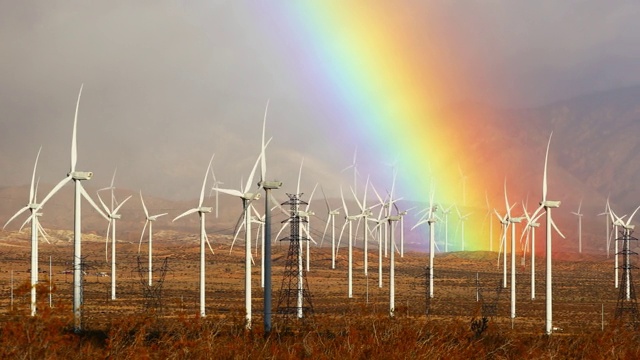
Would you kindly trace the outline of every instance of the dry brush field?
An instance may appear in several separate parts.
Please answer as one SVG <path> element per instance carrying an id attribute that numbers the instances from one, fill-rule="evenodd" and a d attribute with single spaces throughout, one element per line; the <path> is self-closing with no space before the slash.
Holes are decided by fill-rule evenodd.
<path id="1" fill-rule="evenodd" d="M 244 330 L 244 248 L 240 246 L 229 252 L 226 238 L 213 239 L 215 254 L 207 253 L 207 318 L 198 317 L 199 245 L 194 237 L 159 233 L 154 244 L 154 267 L 157 279 L 162 261 L 167 258 L 168 269 L 163 285 L 162 306 L 156 310 L 145 307 L 142 282 L 138 269 L 138 244 L 118 242 L 118 300 L 110 300 L 110 278 L 99 273 L 110 273 L 102 238 L 89 234 L 83 237 L 83 256 L 87 265 L 84 287 L 83 333 L 73 333 L 71 313 L 72 275 L 64 273 L 71 268 L 72 246 L 66 233 L 53 233 L 53 243 L 40 245 L 39 315 L 28 317 L 29 234 L 6 233 L 1 241 L 0 292 L 1 354 L 3 358 L 330 358 L 382 358 L 640 358 L 639 334 L 613 320 L 618 294 L 613 281 L 613 260 L 604 256 L 586 255 L 554 260 L 554 326 L 561 328 L 552 336 L 544 336 L 544 257 L 538 256 L 536 300 L 530 300 L 530 266 L 518 266 L 517 291 L 517 317 L 513 323 L 509 317 L 509 288 L 496 292 L 502 278 L 496 253 L 482 252 L 437 254 L 435 264 L 435 297 L 428 302 L 425 278 L 427 254 L 411 252 L 396 258 L 396 309 L 394 318 L 389 317 L 388 258 L 383 259 L 383 288 L 378 288 L 377 251 L 373 246 L 369 259 L 369 277 L 364 276 L 362 251 L 355 250 L 354 281 L 354 298 L 347 299 L 346 249 L 340 249 L 336 270 L 331 270 L 331 249 L 312 247 L 311 270 L 307 275 L 315 312 L 304 321 L 286 321 L 274 315 L 274 332 L 268 337 L 263 336 L 263 290 L 260 286 L 260 261 L 253 266 L 253 329 Z M 478 335 L 471 330 L 471 320 L 481 318 L 481 305 L 477 300 L 476 276 L 479 281 L 482 296 L 486 303 L 496 303 L 496 315 L 490 317 L 487 329 Z M 273 306 L 277 305 L 287 247 L 284 243 L 273 246 Z M 53 308 L 49 308 L 49 256 L 52 260 Z M 144 243 L 140 255 L 144 268 L 148 260 Z M 11 273 L 14 279 L 13 300 L 11 304 Z"/>

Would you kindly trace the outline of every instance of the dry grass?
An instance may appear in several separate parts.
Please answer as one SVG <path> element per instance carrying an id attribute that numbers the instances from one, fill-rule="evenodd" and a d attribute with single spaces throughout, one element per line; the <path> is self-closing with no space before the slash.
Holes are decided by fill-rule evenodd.
<path id="1" fill-rule="evenodd" d="M 41 270 L 48 270 L 48 256 L 53 258 L 54 308 L 48 307 L 48 274 L 42 274 L 39 287 L 38 316 L 28 317 L 28 242 L 21 241 L 2 248 L 0 275 L 0 358 L 147 358 L 178 359 L 213 358 L 229 359 L 252 358 L 360 358 L 364 359 L 445 358 L 589 358 L 640 358 L 639 334 L 612 322 L 618 292 L 613 288 L 612 259 L 597 257 L 554 262 L 554 325 L 564 329 L 550 337 L 543 335 L 544 315 L 544 277 L 542 260 L 538 265 L 537 300 L 530 300 L 529 270 L 518 267 L 518 316 L 513 324 L 508 318 L 509 304 L 508 288 L 498 300 L 498 313 L 489 323 L 489 328 L 477 337 L 471 330 L 470 321 L 478 315 L 475 282 L 477 272 L 486 298 L 492 298 L 491 292 L 501 278 L 494 253 L 452 253 L 436 257 L 436 296 L 428 303 L 425 298 L 424 275 L 425 254 L 411 253 L 397 259 L 396 317 L 388 317 L 388 259 L 384 261 L 383 289 L 377 286 L 377 256 L 371 254 L 368 280 L 362 272 L 362 252 L 355 251 L 354 299 L 347 299 L 346 251 L 341 250 L 336 270 L 331 270 L 329 249 L 312 249 L 312 269 L 308 276 L 316 313 L 304 323 L 291 322 L 287 332 L 281 319 L 274 318 L 275 331 L 268 337 L 263 337 L 259 262 L 253 269 L 253 329 L 247 332 L 243 325 L 244 273 L 243 248 L 237 247 L 231 255 L 223 245 L 217 246 L 215 255 L 207 254 L 207 318 L 198 318 L 198 244 L 191 241 L 158 241 L 154 253 L 159 267 L 161 258 L 169 257 L 170 270 L 165 280 L 164 305 L 161 314 L 143 309 L 142 288 L 136 268 L 137 244 L 118 243 L 118 300 L 109 300 L 110 278 L 94 276 L 96 272 L 110 272 L 104 257 L 104 245 L 98 242 L 83 242 L 83 252 L 93 267 L 85 278 L 84 332 L 77 334 L 71 330 L 71 275 L 61 275 L 72 256 L 72 244 L 42 245 L 41 250 Z M 274 249 L 274 307 L 281 283 L 285 249 L 276 245 Z M 14 306 L 10 307 L 10 270 L 15 271 Z"/>

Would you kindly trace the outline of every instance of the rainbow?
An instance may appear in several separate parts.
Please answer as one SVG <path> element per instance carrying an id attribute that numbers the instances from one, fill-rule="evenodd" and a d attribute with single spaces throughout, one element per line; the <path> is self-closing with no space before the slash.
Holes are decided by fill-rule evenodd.
<path id="1" fill-rule="evenodd" d="M 487 188 L 501 189 L 502 185 L 475 164 L 472 155 L 466 153 L 464 145 L 471 136 L 478 136 L 481 126 L 459 119 L 442 117 L 439 106 L 461 81 L 448 65 L 442 49 L 446 49 L 444 41 L 418 14 L 429 11 L 428 6 L 415 1 L 411 6 L 401 7 L 395 2 L 381 1 L 304 1 L 262 5 L 259 17 L 265 31 L 273 32 L 272 39 L 276 44 L 284 62 L 299 75 L 301 88 L 311 91 L 319 112 L 324 112 L 328 129 L 343 127 L 345 131 L 333 135 L 346 153 L 353 153 L 354 144 L 376 144 L 361 153 L 391 161 L 396 157 L 401 159 L 397 191 L 401 194 L 424 194 L 422 201 L 427 201 L 430 183 L 435 183 L 437 201 L 450 204 L 466 204 L 464 211 L 475 213 L 466 227 L 466 250 L 489 250 L 488 227 L 480 225 L 486 213 L 485 196 Z M 460 168 L 467 177 L 463 196 Z M 450 226 L 457 221 L 453 213 L 449 219 Z M 503 204 L 503 199 L 499 198 L 492 203 Z M 494 225 L 497 239 L 498 226 Z"/>

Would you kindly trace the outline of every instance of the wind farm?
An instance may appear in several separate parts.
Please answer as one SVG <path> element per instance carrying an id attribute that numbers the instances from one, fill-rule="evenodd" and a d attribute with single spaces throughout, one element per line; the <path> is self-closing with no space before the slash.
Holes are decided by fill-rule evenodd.
<path id="1" fill-rule="evenodd" d="M 293 357 L 316 355 L 377 358 L 389 349 L 403 349 L 398 357 L 443 357 L 448 344 L 459 344 L 451 354 L 501 354 L 506 357 L 538 357 L 582 347 L 597 357 L 605 347 L 618 357 L 634 356 L 632 341 L 640 324 L 634 289 L 638 247 L 633 234 L 640 202 L 639 119 L 640 80 L 617 72 L 634 66 L 601 57 L 613 44 L 630 42 L 623 33 L 602 28 L 603 43 L 573 42 L 569 23 L 553 18 L 548 29 L 508 20 L 526 8 L 533 18 L 545 16 L 537 8 L 506 6 L 504 18 L 496 19 L 492 4 L 478 5 L 478 18 L 467 18 L 470 29 L 444 20 L 460 11 L 455 3 L 364 6 L 361 2 L 260 6 L 260 16 L 239 4 L 162 2 L 152 5 L 96 5 L 72 10 L 66 5 L 0 5 L 34 15 L 22 22 L 2 21 L 8 63 L 0 68 L 6 95 L 0 99 L 4 111 L 0 161 L 0 218 L 4 226 L 0 233 L 0 324 L 21 334 L 39 326 L 77 341 L 75 357 L 124 357 L 156 350 L 166 355 L 197 348 L 197 357 L 282 357 L 287 347 Z M 580 47 L 582 71 L 543 50 L 530 60 L 531 49 L 542 49 L 547 41 L 564 50 L 567 43 Z M 16 348 L 0 346 L 0 355 L 11 357 L 46 349 L 25 342 Z M 462 46 L 478 34 L 490 37 L 487 49 Z M 610 60 L 612 71 L 598 81 L 586 75 Z M 563 36 L 535 41 L 520 34 L 553 31 Z M 205 347 L 207 343 L 231 344 L 223 355 Z M 60 356 L 74 347 L 62 346 L 41 357 Z M 305 347 L 290 346 L 298 336 L 308 336 Z M 357 348 L 344 345 L 344 339 L 356 339 Z M 189 336 L 177 324 L 193 326 Z M 614 344 L 595 347 L 596 339 Z M 86 21 L 97 13 L 101 21 Z"/>

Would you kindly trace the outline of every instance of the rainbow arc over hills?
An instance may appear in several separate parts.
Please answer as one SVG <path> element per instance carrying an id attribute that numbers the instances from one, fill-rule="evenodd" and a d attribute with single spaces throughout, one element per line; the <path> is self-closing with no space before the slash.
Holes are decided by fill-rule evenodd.
<path id="1" fill-rule="evenodd" d="M 401 170 L 397 186 L 400 194 L 423 194 L 421 201 L 427 202 L 430 184 L 435 183 L 437 201 L 449 204 L 467 205 L 463 210 L 476 209 L 466 231 L 466 250 L 489 250 L 488 227 L 480 225 L 486 215 L 485 193 L 487 188 L 502 189 L 502 183 L 498 183 L 474 162 L 474 154 L 469 154 L 463 145 L 472 137 L 482 133 L 481 125 L 474 122 L 442 117 L 438 104 L 444 101 L 441 95 L 450 93 L 463 82 L 448 65 L 446 53 L 446 39 L 420 17 L 430 9 L 420 2 L 412 2 L 405 6 L 389 1 L 306 1 L 264 5 L 260 7 L 261 23 L 275 33 L 274 40 L 278 45 L 284 61 L 299 77 L 302 85 L 318 101 L 317 108 L 326 113 L 326 127 L 345 129 L 334 136 L 347 154 L 353 153 L 354 144 L 376 144 L 370 148 L 359 152 L 359 156 L 372 156 L 390 161 L 396 158 L 402 159 L 398 166 Z M 450 224 L 455 224 L 455 210 L 449 217 Z M 504 204 L 504 199 L 494 199 L 493 203 Z M 469 176 L 463 182 L 461 174 Z M 495 238 L 498 231 L 494 223 Z"/>

